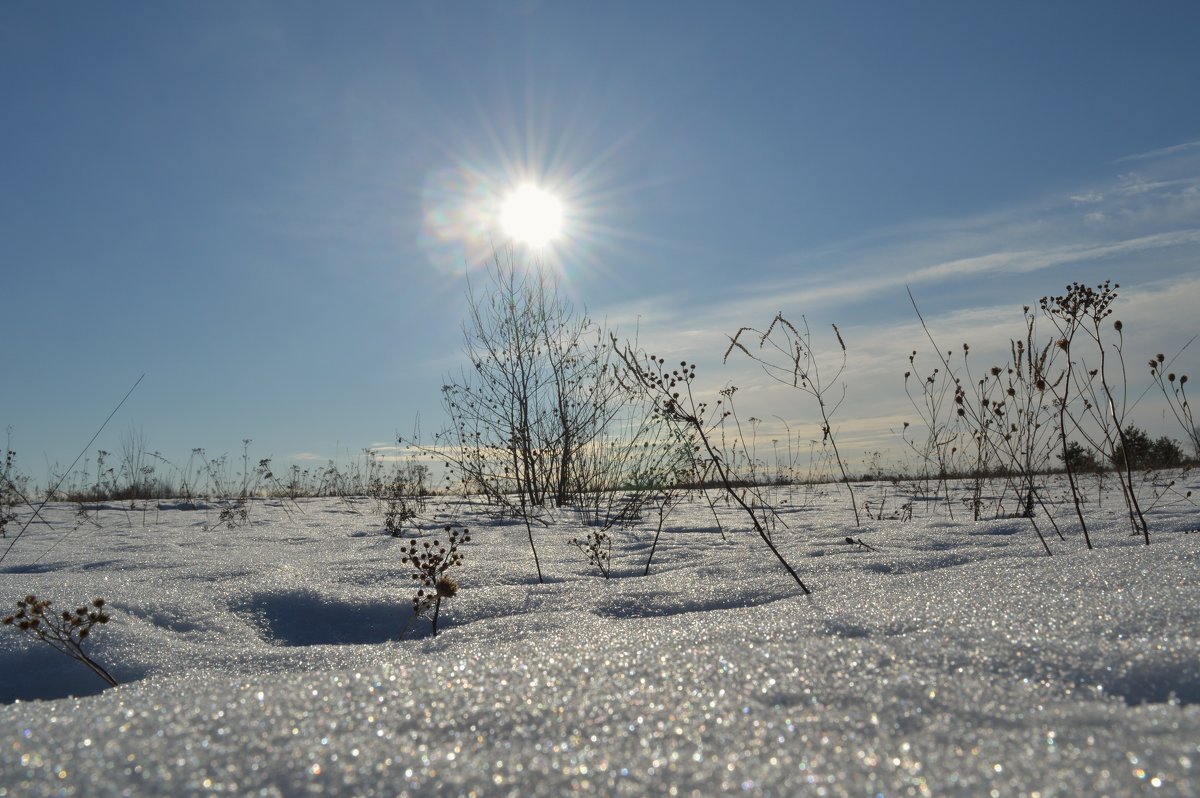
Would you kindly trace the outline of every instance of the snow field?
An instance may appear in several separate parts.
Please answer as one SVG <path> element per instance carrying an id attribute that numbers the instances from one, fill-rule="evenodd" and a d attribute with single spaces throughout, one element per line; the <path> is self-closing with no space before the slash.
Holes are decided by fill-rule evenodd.
<path id="1" fill-rule="evenodd" d="M 254 501 L 247 527 L 208 529 L 218 510 L 101 510 L 98 526 L 77 523 L 74 505 L 51 505 L 0 564 L 0 597 L 8 613 L 16 599 L 32 592 L 65 609 L 98 595 L 109 600 L 113 618 L 88 647 L 122 684 L 109 690 L 81 665 L 8 632 L 0 636 L 0 717 L 7 732 L 0 753 L 0 796 L 81 795 L 762 795 L 1192 795 L 1200 750 L 1200 663 L 1197 513 L 1187 502 L 1153 512 L 1151 547 L 1129 537 L 1114 494 L 1094 518 L 1092 552 L 1068 523 L 1048 558 L 1026 519 L 969 522 L 923 506 L 911 521 L 877 521 L 855 529 L 844 496 L 831 487 L 792 495 L 774 540 L 814 593 L 806 598 L 735 512 L 720 510 L 725 540 L 707 505 L 694 496 L 669 518 L 649 576 L 641 576 L 654 529 L 647 525 L 614 532 L 613 579 L 604 580 L 567 541 L 581 533 L 577 515 L 561 511 L 534 532 L 547 582 L 537 583 L 524 527 L 461 500 L 440 503 L 425 535 L 450 522 L 471 527 L 458 595 L 444 604 L 438 637 L 417 621 L 411 639 L 399 639 L 411 616 L 412 580 L 370 504 L 334 500 Z M 865 540 L 878 551 L 845 544 L 847 534 Z"/>

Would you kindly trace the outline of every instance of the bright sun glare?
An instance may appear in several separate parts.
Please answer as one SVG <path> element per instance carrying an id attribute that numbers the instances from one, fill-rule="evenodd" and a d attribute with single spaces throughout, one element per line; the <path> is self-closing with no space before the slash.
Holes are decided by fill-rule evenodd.
<path id="1" fill-rule="evenodd" d="M 557 239 L 562 232 L 564 211 L 562 203 L 556 196 L 533 184 L 524 184 L 511 193 L 504 201 L 500 213 L 500 224 L 505 234 L 517 242 L 533 247 L 543 247 Z"/>

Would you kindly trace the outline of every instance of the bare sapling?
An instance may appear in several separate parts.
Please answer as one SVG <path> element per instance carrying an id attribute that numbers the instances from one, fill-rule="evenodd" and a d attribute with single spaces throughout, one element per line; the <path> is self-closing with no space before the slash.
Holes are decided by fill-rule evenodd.
<path id="1" fill-rule="evenodd" d="M 613 378 L 612 348 L 599 325 L 577 312 L 560 294 L 557 279 L 536 262 L 521 263 L 511 248 L 495 251 L 486 291 L 468 287 L 467 316 L 463 329 L 465 354 L 470 365 L 443 385 L 443 402 L 449 424 L 424 451 L 439 457 L 464 491 L 480 495 L 524 520 L 539 582 L 543 577 L 533 531 L 545 508 L 566 506 L 588 484 L 585 452 L 602 441 L 626 402 L 621 383 Z"/>

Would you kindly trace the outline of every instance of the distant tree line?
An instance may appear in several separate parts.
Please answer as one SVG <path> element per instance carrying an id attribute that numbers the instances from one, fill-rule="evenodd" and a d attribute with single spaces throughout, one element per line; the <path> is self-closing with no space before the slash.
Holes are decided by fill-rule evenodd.
<path id="1" fill-rule="evenodd" d="M 1123 428 L 1124 444 L 1119 443 L 1114 447 L 1111 462 L 1103 462 L 1094 451 L 1085 447 L 1077 441 L 1067 443 L 1065 457 L 1058 457 L 1074 470 L 1081 472 L 1094 472 L 1114 468 L 1125 468 L 1127 458 L 1129 467 L 1134 470 L 1150 470 L 1182 467 L 1190 462 L 1180 442 L 1166 435 L 1153 440 L 1145 430 L 1131 424 Z"/>

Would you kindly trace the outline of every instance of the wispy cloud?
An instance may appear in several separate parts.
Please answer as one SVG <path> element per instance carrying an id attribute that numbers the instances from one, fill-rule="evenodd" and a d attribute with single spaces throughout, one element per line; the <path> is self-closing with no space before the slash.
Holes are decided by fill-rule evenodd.
<path id="1" fill-rule="evenodd" d="M 1171 153 L 1189 153 L 1195 142 L 1162 151 L 1162 161 L 1144 173 L 1116 173 L 1099 185 L 1087 186 L 998 211 L 920 221 L 816 249 L 788 252 L 762 265 L 760 271 L 778 276 L 746 286 L 732 296 L 727 291 L 713 298 L 708 310 L 690 306 L 663 323 L 673 328 L 691 318 L 707 329 L 717 317 L 732 320 L 732 328 L 780 309 L 801 308 L 810 313 L 870 306 L 872 302 L 894 300 L 904 286 L 936 285 L 938 292 L 970 293 L 969 281 L 1014 277 L 1014 285 L 1027 294 L 1055 288 L 1066 274 L 1076 280 L 1102 274 L 1131 282 L 1140 276 L 1155 279 L 1192 254 L 1200 261 L 1200 179 L 1190 157 L 1169 158 Z M 639 303 L 660 317 L 673 303 L 651 299 Z M 608 309 L 609 316 L 622 316 L 621 309 Z M 1045 273 L 1042 280 L 1028 279 L 1035 272 Z"/>
<path id="2" fill-rule="evenodd" d="M 1171 156 L 1179 154 L 1191 150 L 1200 149 L 1200 140 L 1193 141 L 1140 153 L 1124 156 L 1115 160 L 1114 163 L 1119 163 Z"/>

